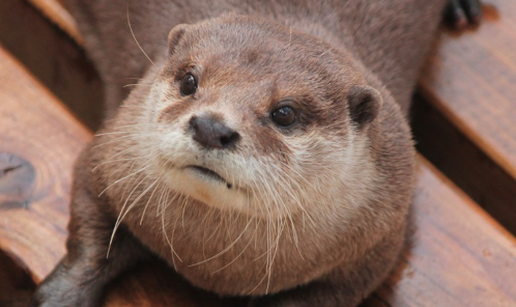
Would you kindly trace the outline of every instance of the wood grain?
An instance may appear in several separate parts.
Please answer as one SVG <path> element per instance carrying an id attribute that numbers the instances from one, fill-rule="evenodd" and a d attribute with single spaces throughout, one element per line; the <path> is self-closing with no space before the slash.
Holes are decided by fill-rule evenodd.
<path id="1" fill-rule="evenodd" d="M 430 103 L 419 95 L 415 95 L 412 110 L 412 129 L 416 143 L 417 150 L 434 165 L 509 231 L 516 236 L 516 181 L 502 168 L 492 160 L 468 138 L 450 122 Z"/>
<path id="2" fill-rule="evenodd" d="M 429 61 L 420 81 L 421 88 L 426 97 L 452 122 L 480 148 L 510 174 L 516 180 L 516 98 L 516 9 L 516 2 L 512 0 L 485 0 L 483 23 L 476 29 L 471 29 L 461 34 L 445 31 L 441 34 L 439 45 Z"/>
<path id="3" fill-rule="evenodd" d="M 55 26 L 35 8 L 24 0 L 11 0 L 7 1 L 0 1 L 0 40 L 5 48 L 27 67 L 31 72 L 35 76 L 76 114 L 78 114 L 83 122 L 92 129 L 97 129 L 101 122 L 101 115 L 103 107 L 103 86 L 93 66 L 81 48 L 65 33 Z"/>
<path id="4" fill-rule="evenodd" d="M 12 156 L 11 165 L 4 164 L 0 181 L 0 248 L 16 260 L 18 264 L 29 271 L 35 281 L 40 281 L 52 268 L 64 253 L 64 241 L 66 237 L 66 226 L 68 218 L 68 207 L 72 166 L 75 158 L 84 145 L 91 137 L 91 133 L 80 124 L 56 99 L 50 92 L 39 83 L 10 55 L 0 48 L 0 151 L 4 157 Z M 13 181 L 18 177 L 17 172 L 23 170 L 21 161 L 27 161 L 34 170 L 34 180 L 27 180 L 16 183 L 18 189 L 23 192 L 13 196 Z M 23 187 L 24 181 L 28 186 Z"/>
<path id="5" fill-rule="evenodd" d="M 77 28 L 75 21 L 68 11 L 64 8 L 61 2 L 56 0 L 28 0 L 53 22 L 60 27 L 70 35 L 79 45 L 83 45 L 83 39 Z"/>
<path id="6" fill-rule="evenodd" d="M 414 206 L 415 223 L 417 228 L 414 237 L 413 247 L 405 253 L 403 261 L 397 269 L 368 302 L 368 306 L 516 306 L 516 239 L 512 236 L 477 205 L 425 160 L 421 160 Z"/>

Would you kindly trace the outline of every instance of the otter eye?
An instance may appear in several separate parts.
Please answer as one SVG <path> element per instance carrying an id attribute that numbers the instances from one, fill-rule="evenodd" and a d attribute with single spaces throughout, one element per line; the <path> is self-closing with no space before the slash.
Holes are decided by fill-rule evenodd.
<path id="1" fill-rule="evenodd" d="M 189 73 L 185 74 L 181 80 L 180 85 L 180 92 L 182 96 L 188 96 L 193 94 L 197 91 L 198 84 L 196 79 L 192 74 Z"/>
<path id="2" fill-rule="evenodd" d="M 284 106 L 279 108 L 272 112 L 271 116 L 273 121 L 278 125 L 284 127 L 290 126 L 291 125 L 295 122 L 296 118 L 296 116 L 295 112 L 293 108 L 288 106 Z"/>

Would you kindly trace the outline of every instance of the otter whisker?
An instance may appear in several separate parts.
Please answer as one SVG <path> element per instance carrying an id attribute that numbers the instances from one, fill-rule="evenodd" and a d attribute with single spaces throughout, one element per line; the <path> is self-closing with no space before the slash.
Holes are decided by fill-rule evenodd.
<path id="1" fill-rule="evenodd" d="M 215 235 L 219 235 L 220 233 L 220 228 L 221 230 L 224 219 L 223 221 L 223 215 L 222 211 L 219 210 L 218 212 L 219 214 L 219 222 L 217 226 L 213 232 L 208 238 L 207 241 L 210 241 Z"/>
<path id="2" fill-rule="evenodd" d="M 199 262 L 192 264 L 188 265 L 188 267 L 194 267 L 203 264 L 212 260 L 222 255 L 232 248 L 239 240 L 244 234 L 253 220 L 254 219 L 250 219 L 243 231 L 240 234 L 232 243 L 223 250 L 215 255 L 209 258 Z"/>
<path id="3" fill-rule="evenodd" d="M 234 257 L 234 259 L 222 267 L 211 273 L 211 274 L 215 274 L 222 271 L 226 268 L 228 267 L 236 261 L 247 249 L 252 242 L 252 240 L 249 240 L 240 253 Z M 258 226 L 257 228 L 256 226 L 255 231 L 253 234 L 253 236 L 254 238 L 258 230 Z M 258 225 L 258 223 L 255 224 Z"/>
<path id="4" fill-rule="evenodd" d="M 166 187 L 164 184 L 164 189 L 161 191 L 160 196 L 159 196 L 157 201 L 156 212 L 155 217 L 159 217 L 161 213 L 163 205 L 163 199 L 165 194 L 167 190 L 166 191 Z"/>
<path id="5" fill-rule="evenodd" d="M 283 167 L 284 167 L 289 171 L 294 172 L 296 176 L 312 189 L 316 191 L 316 187 L 301 174 L 298 170 L 293 167 L 282 161 L 279 161 Z M 272 166 L 276 168 L 276 169 L 280 170 L 282 169 L 278 168 L 274 165 Z M 298 188 L 301 187 L 300 184 L 297 184 Z M 302 164 L 310 164 L 306 162 Z M 312 164 L 314 163 L 309 163 Z"/>
<path id="6" fill-rule="evenodd" d="M 129 136 L 134 136 L 134 137 L 142 135 L 145 136 L 145 135 L 153 133 L 153 131 L 145 131 L 147 130 L 143 128 L 145 127 L 139 126 L 141 127 L 128 127 L 122 128 L 125 130 L 119 130 L 110 132 L 100 133 L 95 134 L 95 137 L 104 136 L 110 135 L 125 134 Z M 119 129 L 121 128 L 123 127 L 119 127 Z"/>
<path id="7" fill-rule="evenodd" d="M 281 227 L 274 244 L 275 244 L 275 248 L 271 260 L 267 269 L 268 273 L 267 285 L 266 287 L 265 294 L 268 294 L 271 282 L 273 266 L 275 260 L 279 249 L 279 242 L 283 232 L 284 226 L 283 220 L 279 220 L 282 222 L 278 222 L 280 227 Z"/>
<path id="8" fill-rule="evenodd" d="M 148 160 L 149 159 L 147 156 L 143 156 L 141 157 L 135 157 L 127 159 L 123 159 L 111 161 L 107 161 L 100 163 L 91 170 L 93 172 L 95 172 L 100 166 L 112 163 L 116 163 L 123 162 L 139 160 L 146 159 Z"/>
<path id="9" fill-rule="evenodd" d="M 130 131 L 116 131 L 114 132 L 102 133 L 98 133 L 93 136 L 96 137 L 97 137 L 109 135 L 124 134 L 128 134 L 132 132 Z"/>
<path id="10" fill-rule="evenodd" d="M 288 220 L 289 221 L 290 221 L 292 237 L 295 246 L 298 252 L 302 259 L 304 259 L 304 258 L 301 253 L 299 247 L 299 242 L 297 233 L 294 220 L 293 219 L 291 211 L 288 206 L 285 205 L 284 201 L 280 198 L 283 207 L 286 212 L 286 216 Z M 287 178 L 283 178 L 283 176 L 277 176 L 274 180 L 276 181 L 277 185 L 281 187 L 285 186 L 288 187 L 290 186 L 288 180 L 287 182 Z M 296 203 L 301 202 L 297 198 L 293 198 Z"/>
<path id="11" fill-rule="evenodd" d="M 279 243 L 286 224 L 287 219 L 291 221 L 294 232 L 295 230 L 294 222 L 291 213 L 282 196 L 283 194 L 273 189 L 270 181 L 265 181 L 265 187 L 267 190 L 268 195 L 275 195 L 280 194 L 280 197 L 274 198 L 273 203 L 282 217 L 286 212 L 286 218 L 281 218 L 277 219 L 277 224 L 274 233 L 275 240 L 271 239 L 273 234 L 268 235 L 268 249 L 267 264 L 268 278 L 266 290 L 267 293 L 271 282 L 272 270 L 273 264 L 279 249 Z M 275 182 L 274 187 L 279 186 L 284 193 L 285 193 L 296 202 L 298 201 L 296 195 L 290 191 L 290 186 L 288 183 L 292 180 L 288 181 L 285 180 L 292 178 L 288 174 L 284 173 L 284 176 L 274 177 Z M 276 180 L 281 178 L 281 181 Z"/>
<path id="12" fill-rule="evenodd" d="M 118 183 L 123 181 L 135 175 L 144 171 L 150 167 L 149 165 L 144 167 L 139 170 L 128 175 L 115 181 L 103 190 L 98 196 L 99 197 L 100 197 L 110 188 Z"/>
<path id="13" fill-rule="evenodd" d="M 292 196 L 295 200 L 294 204 L 297 204 L 304 214 L 306 214 L 308 218 L 314 227 L 316 227 L 316 223 L 303 205 L 303 201 L 300 200 L 303 199 L 307 199 L 307 197 L 297 197 L 294 195 L 290 195 L 291 198 Z M 304 189 L 302 188 L 301 184 L 294 180 L 290 180 L 288 186 L 296 185 L 297 189 L 298 194 L 299 193 L 303 193 Z M 309 182 L 300 175 L 296 170 L 284 163 L 281 164 L 285 167 L 290 171 L 292 171 L 296 173 L 296 178 L 300 178 L 302 179 L 307 183 Z M 281 173 L 286 175 L 286 176 L 286 177 L 291 178 L 288 174 L 287 176 L 285 171 L 280 168 L 273 166 L 277 171 Z M 312 187 L 313 190 L 316 190 L 313 186 Z M 280 179 L 283 176 L 279 176 Z"/>
<path id="14" fill-rule="evenodd" d="M 173 255 L 172 255 L 174 267 L 176 266 L 174 258 L 174 254 L 177 257 L 180 262 L 184 262 L 183 261 L 173 247 L 174 240 L 175 234 L 177 227 L 178 220 L 180 216 L 178 213 L 174 223 L 172 232 L 171 236 L 171 240 L 168 240 L 168 236 L 165 233 Z M 183 197 L 181 204 L 181 206 L 185 207 L 189 199 L 188 196 L 181 195 L 179 194 L 175 194 L 172 201 L 169 203 L 167 202 L 165 209 L 162 213 L 162 218 L 163 220 L 165 215 L 164 213 L 169 204 L 175 201 L 176 197 L 179 198 Z M 168 196 L 167 199 L 168 201 Z"/>
<path id="15" fill-rule="evenodd" d="M 154 84 L 135 83 L 137 84 L 126 84 L 121 87 L 125 88 L 133 86 L 151 86 Z"/>
<path id="16" fill-rule="evenodd" d="M 126 12 L 128 25 L 132 36 L 138 47 L 145 56 L 154 67 L 155 65 L 155 63 L 154 63 L 143 49 L 137 39 L 135 35 L 130 21 L 129 12 L 129 4 L 127 4 L 127 8 Z"/>
<path id="17" fill-rule="evenodd" d="M 126 199 L 119 213 L 117 220 L 113 229 L 108 248 L 106 256 L 106 259 L 108 259 L 111 248 L 114 238 L 116 232 L 120 224 L 130 210 L 145 193 L 149 190 L 152 185 L 148 187 L 145 191 L 141 193 L 139 197 L 137 197 L 133 203 L 125 210 L 127 204 L 132 195 L 135 191 L 142 183 L 142 182 L 149 177 L 145 176 L 132 190 L 131 192 Z M 141 175 L 137 179 L 139 180 L 143 174 L 139 174 Z M 156 183 L 157 181 L 153 182 Z"/>
<path id="18" fill-rule="evenodd" d="M 138 138 L 138 134 L 130 133 L 128 133 L 128 135 L 110 139 L 110 140 L 103 143 L 97 144 L 91 148 L 97 148 L 101 146 L 102 146 L 119 142 L 124 140 L 131 139 L 136 139 L 137 136 Z M 158 133 L 146 133 L 141 135 L 150 136 L 160 136 L 160 134 Z"/>
<path id="19" fill-rule="evenodd" d="M 267 271 L 266 269 L 263 277 L 257 284 L 254 288 L 249 291 L 248 292 L 249 295 L 253 293 L 266 279 L 268 275 Z M 265 263 L 264 268 L 266 265 Z"/>
<path id="20" fill-rule="evenodd" d="M 270 278 L 272 269 L 272 264 L 273 260 L 272 251 L 274 244 L 273 245 L 274 239 L 273 241 L 274 233 L 277 233 L 277 227 L 271 229 L 270 222 L 275 220 L 274 215 L 272 215 L 269 207 L 267 205 L 268 211 L 269 216 L 266 223 L 267 227 L 267 233 L 266 240 L 267 244 L 266 259 L 266 274 L 268 282 L 267 281 L 266 292 L 267 293 L 270 283 Z M 264 194 L 267 195 L 275 195 L 266 193 L 268 192 L 272 192 L 267 180 L 264 180 L 264 175 L 260 171 L 256 171 L 261 179 L 262 186 L 267 190 Z M 272 202 L 277 208 L 276 198 L 275 197 Z M 260 169 L 266 169 L 265 167 Z M 259 190 L 261 194 L 261 189 L 259 189 Z"/>
<path id="21" fill-rule="evenodd" d="M 177 257 L 180 262 L 184 262 L 179 255 L 173 247 L 173 241 L 175 229 L 177 222 L 177 217 L 175 222 L 174 227 L 171 237 L 173 238 L 168 238 L 167 228 L 165 224 L 165 212 L 168 207 L 170 203 L 176 202 L 176 199 L 181 198 L 180 194 L 175 193 L 171 200 L 169 202 L 170 190 L 165 186 L 164 190 L 161 196 L 159 201 L 158 206 L 160 212 L 162 229 L 163 236 L 166 242 L 169 246 L 171 250 L 172 255 L 172 260 L 174 268 L 176 268 L 176 264 L 174 256 Z"/>
<path id="22" fill-rule="evenodd" d="M 148 201 L 147 201 L 145 206 L 144 207 L 144 211 L 143 209 L 139 225 L 141 226 L 143 222 L 144 217 L 147 209 L 156 191 L 160 185 L 160 178 L 159 178 L 155 181 L 158 182 L 155 186 L 150 196 L 149 197 Z M 161 188 L 164 189 L 164 188 L 165 187 Z"/>
<path id="23" fill-rule="evenodd" d="M 184 225 L 186 211 L 187 203 L 186 201 L 185 204 L 183 206 L 181 214 L 181 224 L 183 231 L 185 228 L 185 223 Z"/>
<path id="24" fill-rule="evenodd" d="M 168 236 L 165 223 L 165 216 L 164 211 L 166 210 L 167 206 L 165 205 L 168 200 L 169 190 L 165 187 L 163 190 L 161 195 L 157 206 L 159 214 L 161 217 L 162 235 L 166 242 L 169 246 L 171 250 L 171 255 L 174 268 L 175 269 L 177 269 L 175 259 L 175 257 L 173 256 L 177 255 L 173 247 L 173 245 Z M 180 259 L 179 257 L 178 255 L 178 259 Z M 166 194 L 166 199 L 165 197 Z"/>
<path id="25" fill-rule="evenodd" d="M 155 127 L 159 127 L 160 126 L 156 123 L 132 123 L 134 124 L 117 125 L 115 128 L 119 131 L 121 130 L 119 129 L 134 128 L 136 129 L 133 131 L 137 132 L 140 130 L 138 129 L 143 129 Z M 142 106 L 140 106 L 130 105 L 125 104 L 121 106 L 137 108 L 142 109 L 146 109 Z"/>
<path id="26" fill-rule="evenodd" d="M 113 159 L 119 156 L 130 152 L 134 150 L 138 151 L 139 150 L 141 149 L 140 145 L 136 145 L 127 148 L 105 159 L 106 161 L 94 167 L 91 171 L 93 172 L 101 165 L 105 163 L 107 163 Z M 128 159 L 128 161 L 132 161 L 130 160 L 136 161 L 140 159 L 142 157 L 132 157 L 132 159 Z M 142 156 L 148 159 L 148 155 L 146 156 Z"/>
<path id="27" fill-rule="evenodd" d="M 216 210 L 210 206 L 208 209 L 208 212 L 203 219 L 200 224 L 204 226 L 202 227 L 203 231 L 202 248 L 203 258 L 205 259 L 207 258 L 206 253 L 206 248 L 205 250 L 206 242 L 206 232 L 208 228 L 208 220 L 213 221 L 213 216 L 215 215 L 214 211 Z M 213 231 L 212 234 L 213 236 Z"/>

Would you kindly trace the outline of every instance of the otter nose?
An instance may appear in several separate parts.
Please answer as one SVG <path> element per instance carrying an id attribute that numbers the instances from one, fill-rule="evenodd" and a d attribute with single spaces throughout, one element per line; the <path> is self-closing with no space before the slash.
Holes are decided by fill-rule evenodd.
<path id="1" fill-rule="evenodd" d="M 240 138 L 240 135 L 220 121 L 211 117 L 199 117 L 193 116 L 188 123 L 193 131 L 193 139 L 202 145 L 208 148 L 225 149 L 236 144 Z"/>

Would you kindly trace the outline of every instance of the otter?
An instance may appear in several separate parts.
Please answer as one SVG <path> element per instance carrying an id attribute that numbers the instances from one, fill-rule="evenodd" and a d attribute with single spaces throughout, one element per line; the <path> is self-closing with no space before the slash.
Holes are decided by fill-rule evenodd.
<path id="1" fill-rule="evenodd" d="M 446 0 L 318 1 L 292 1 L 280 4 L 274 1 L 199 1 L 194 4 L 184 0 L 152 1 L 65 0 L 85 36 L 86 46 L 105 84 L 107 121 L 76 162 L 66 255 L 39 287 L 33 299 L 32 306 L 99 306 L 105 285 L 131 265 L 157 255 L 194 286 L 224 296 L 249 296 L 249 306 L 356 306 L 382 282 L 394 266 L 406 241 L 410 205 L 414 185 L 415 153 L 406 117 L 417 76 L 446 5 Z M 474 22 L 478 1 L 453 2 L 447 11 L 467 13 Z M 130 92 L 124 85 L 129 77 L 141 78 Z"/>

